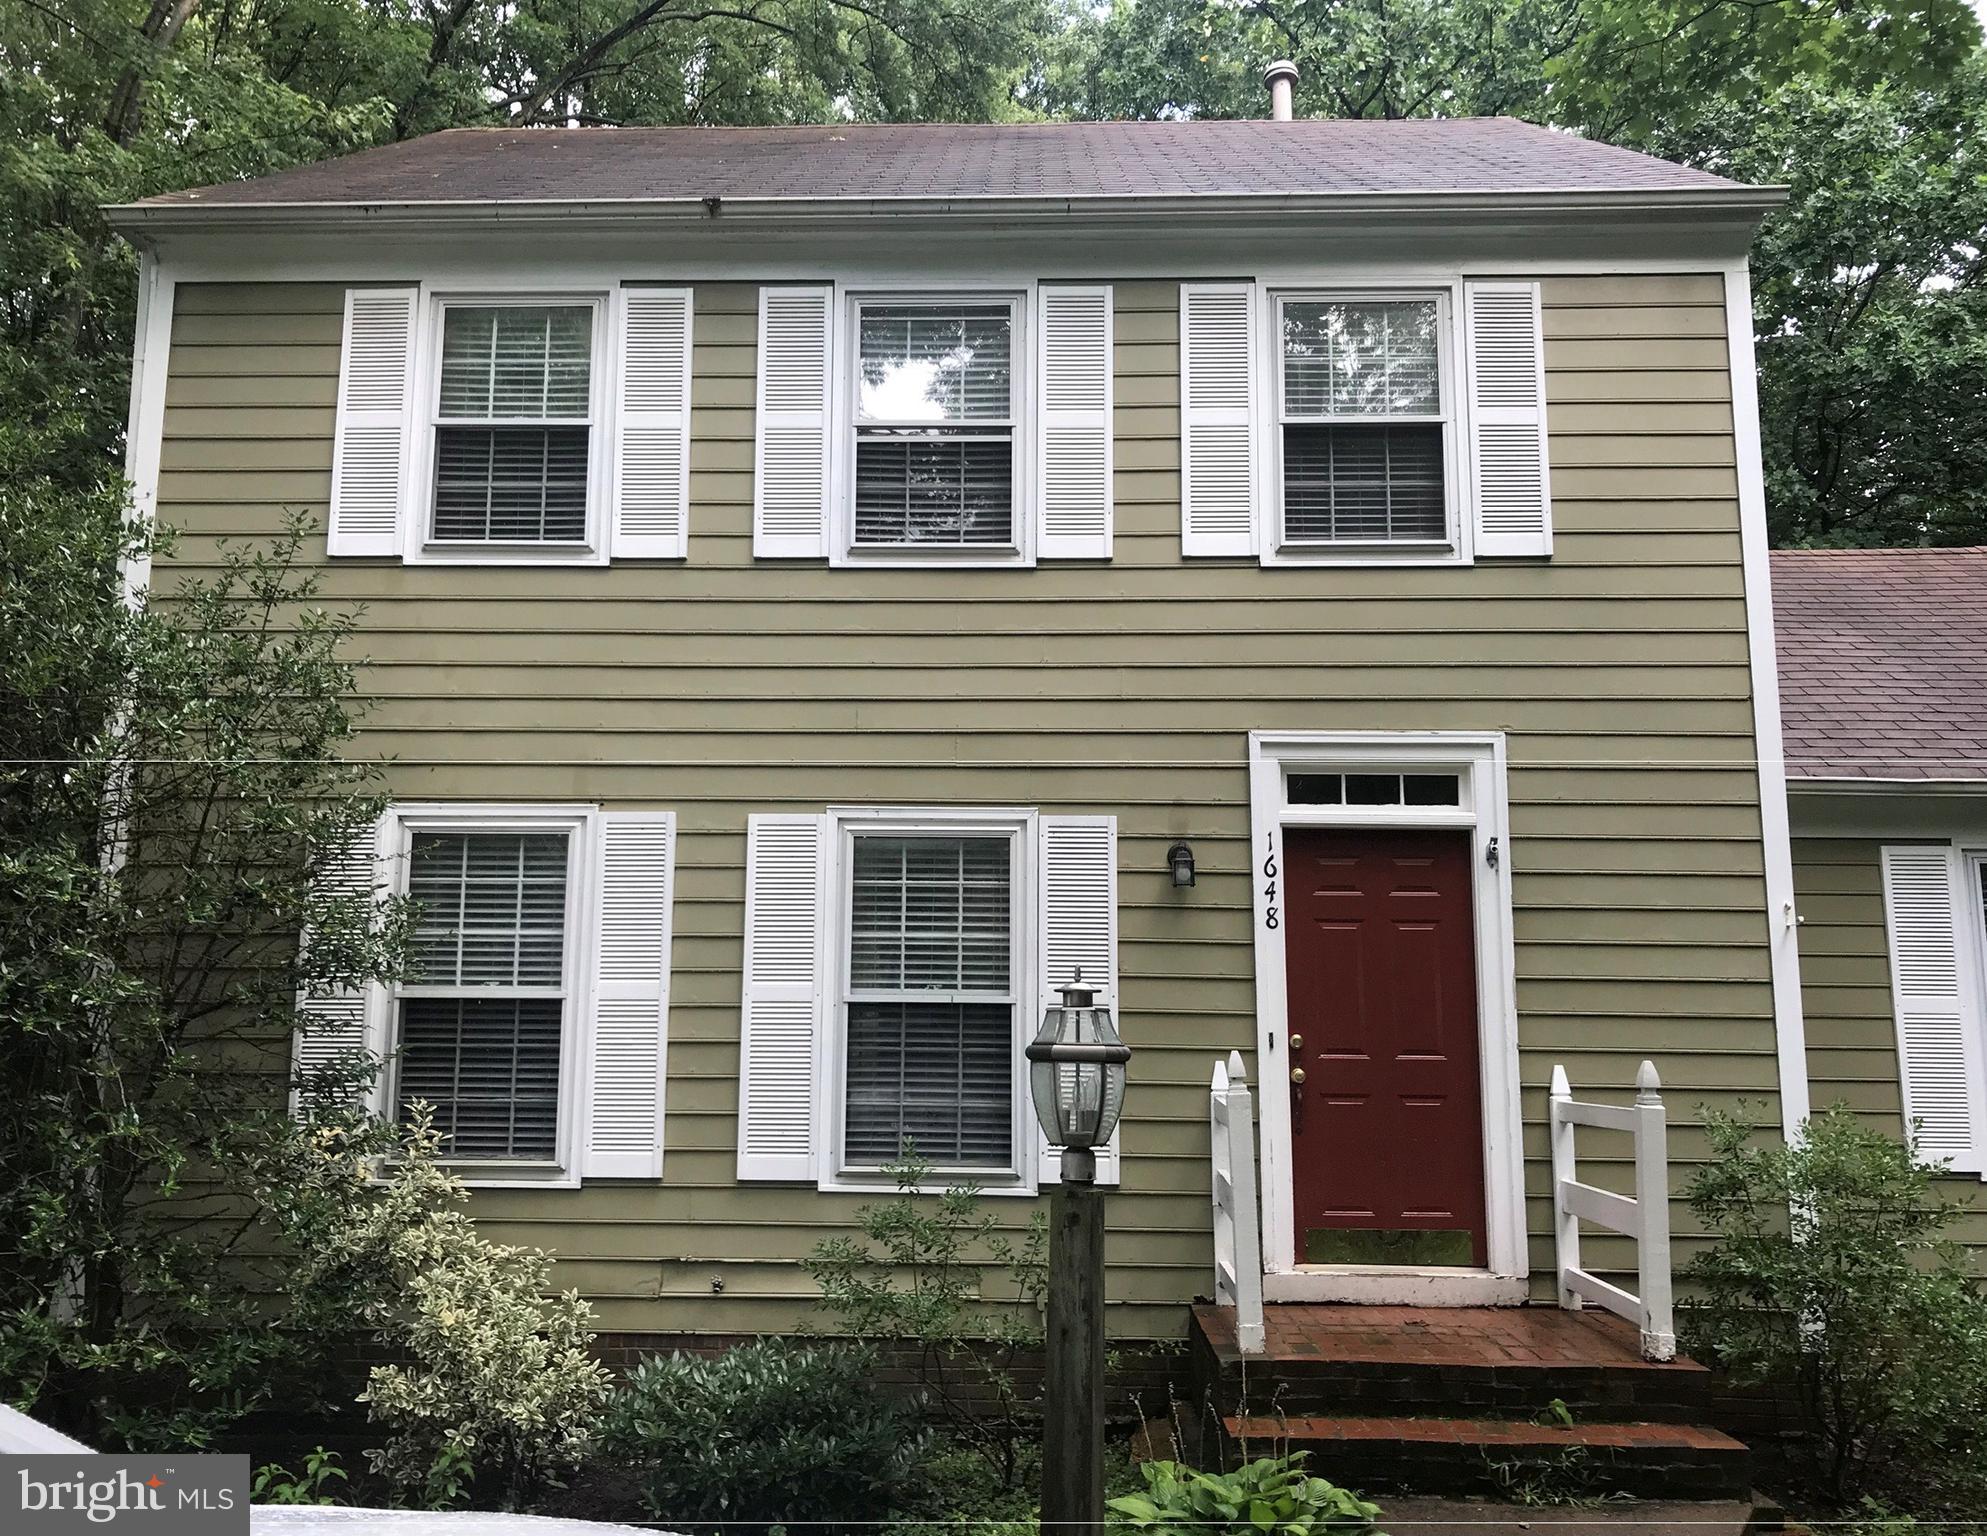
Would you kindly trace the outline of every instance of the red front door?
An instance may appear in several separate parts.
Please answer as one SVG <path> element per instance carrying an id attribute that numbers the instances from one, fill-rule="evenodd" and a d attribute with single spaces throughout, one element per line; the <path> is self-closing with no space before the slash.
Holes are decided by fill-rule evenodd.
<path id="1" fill-rule="evenodd" d="M 1288 907 L 1286 936 L 1295 1252 L 1297 1262 L 1482 1266 L 1487 1263 L 1470 838 L 1462 831 L 1291 829 L 1284 834 Z"/>

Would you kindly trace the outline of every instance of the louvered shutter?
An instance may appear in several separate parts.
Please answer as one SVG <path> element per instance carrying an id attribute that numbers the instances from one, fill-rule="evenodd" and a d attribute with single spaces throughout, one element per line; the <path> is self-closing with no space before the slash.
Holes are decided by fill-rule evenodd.
<path id="1" fill-rule="evenodd" d="M 831 289 L 811 286 L 761 288 L 758 336 L 757 416 L 754 473 L 754 555 L 764 557 L 821 558 L 827 554 Z"/>
<path id="2" fill-rule="evenodd" d="M 1918 1145 L 1927 1156 L 1951 1160 L 1958 1169 L 1981 1171 L 1987 1132 L 1982 1103 L 1981 1018 L 1972 948 L 1959 925 L 1980 922 L 1977 893 L 1955 888 L 1964 883 L 1964 864 L 1950 847 L 1895 845 L 1881 849 L 1889 953 L 1906 1123 L 1917 1122 Z"/>
<path id="3" fill-rule="evenodd" d="M 1255 552 L 1254 353 L 1255 304 L 1251 284 L 1182 284 L 1180 296 L 1182 551 L 1185 556 L 1246 556 Z"/>
<path id="4" fill-rule="evenodd" d="M 614 509 L 610 551 L 613 558 L 683 558 L 687 551 L 689 434 L 692 327 L 692 291 L 682 288 L 628 288 L 619 293 L 619 406 L 616 436 Z"/>
<path id="5" fill-rule="evenodd" d="M 1093 816 L 1042 816 L 1038 823 L 1040 984 L 1035 1019 L 1038 1024 L 1044 1010 L 1060 1001 L 1057 990 L 1080 970 L 1084 980 L 1098 988 L 1098 1000 L 1112 1008 L 1122 1033 L 1117 966 L 1116 817 Z M 1039 1183 L 1059 1182 L 1059 1151 L 1046 1142 L 1036 1121 Z M 1120 1133 L 1115 1132 L 1109 1144 L 1098 1151 L 1098 1180 L 1104 1183 L 1118 1183 Z"/>
<path id="6" fill-rule="evenodd" d="M 748 820 L 738 1162 L 740 1180 L 813 1180 L 817 1057 L 822 999 L 827 820 L 819 816 L 755 815 Z"/>
<path id="7" fill-rule="evenodd" d="M 1100 287 L 1044 287 L 1039 290 L 1038 370 L 1041 381 L 1041 408 L 1039 413 L 1040 517 L 1037 553 L 1039 559 L 1109 559 L 1112 545 L 1112 288 Z"/>
<path id="8" fill-rule="evenodd" d="M 391 556 L 400 553 L 400 527 L 413 416 L 413 362 L 417 293 L 413 288 L 348 289 L 345 301 L 328 529 L 328 553 L 333 556 Z"/>
<path id="9" fill-rule="evenodd" d="M 1479 556 L 1548 556 L 1552 550 L 1540 294 L 1536 283 L 1478 282 L 1465 285 L 1469 449 L 1474 513 L 1474 553 Z"/>
<path id="10" fill-rule="evenodd" d="M 317 997 L 302 992 L 297 998 L 298 1021 L 293 1043 L 293 1074 L 302 1081 L 357 1052 L 373 1049 L 369 1004 L 374 988 L 363 986 L 332 991 Z M 319 878 L 325 894 L 336 897 L 374 896 L 380 887 L 379 827 L 366 828 L 335 858 L 328 861 Z M 290 1098 L 292 1115 L 300 1113 L 301 1095 L 293 1088 Z M 307 951 L 312 939 L 307 932 L 300 939 Z"/>
<path id="11" fill-rule="evenodd" d="M 580 1172 L 586 1178 L 660 1178 L 661 1172 L 670 964 L 674 815 L 664 812 L 610 812 L 600 815 L 597 889 L 598 953 L 592 994 L 588 1109 Z"/>

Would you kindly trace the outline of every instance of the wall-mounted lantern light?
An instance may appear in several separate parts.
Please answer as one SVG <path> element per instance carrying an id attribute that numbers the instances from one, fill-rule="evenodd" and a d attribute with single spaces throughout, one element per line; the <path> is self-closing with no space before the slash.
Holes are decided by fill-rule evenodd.
<path id="1" fill-rule="evenodd" d="M 1175 888 L 1187 888 L 1195 885 L 1195 866 L 1193 850 L 1185 841 L 1173 843 L 1166 855 L 1171 874 L 1172 883 Z"/>

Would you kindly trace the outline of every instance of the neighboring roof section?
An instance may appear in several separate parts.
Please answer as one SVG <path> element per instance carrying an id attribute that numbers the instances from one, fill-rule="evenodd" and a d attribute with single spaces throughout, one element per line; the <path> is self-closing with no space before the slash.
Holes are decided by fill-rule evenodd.
<path id="1" fill-rule="evenodd" d="M 579 203 L 769 199 L 1179 198 L 1200 196 L 1521 193 L 1758 194 L 1724 178 L 1509 118 L 1395 121 L 1347 120 L 865 125 L 756 128 L 457 129 L 258 178 L 148 198 L 138 208 L 542 202 Z"/>
<path id="2" fill-rule="evenodd" d="M 1790 778 L 1987 779 L 1987 552 L 1987 548 L 1926 550 L 1774 551 L 1771 557 L 1786 763 Z"/>

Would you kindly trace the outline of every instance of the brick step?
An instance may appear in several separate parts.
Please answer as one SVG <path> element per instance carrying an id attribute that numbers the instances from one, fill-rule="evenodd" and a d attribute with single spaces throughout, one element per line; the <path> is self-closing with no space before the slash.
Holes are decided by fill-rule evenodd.
<path id="1" fill-rule="evenodd" d="M 1704 1367 L 1687 1359 L 1659 1363 L 1642 1360 L 1635 1332 L 1613 1317 L 1548 1309 L 1400 1309 L 1286 1306 L 1269 1308 L 1267 1349 L 1244 1357 L 1234 1342 L 1232 1315 L 1222 1308 L 1197 1307 L 1189 1343 L 1198 1399 L 1219 1414 L 1356 1415 L 1485 1418 L 1532 1417 L 1559 1399 L 1579 1421 L 1693 1423 L 1709 1416 L 1712 1377 Z"/>
<path id="2" fill-rule="evenodd" d="M 1551 1488 L 1559 1499 L 1615 1492 L 1643 1497 L 1698 1498 L 1744 1497 L 1749 1487 L 1749 1452 L 1739 1440 L 1706 1426 L 1670 1423 L 1577 1423 L 1569 1428 L 1496 1418 L 1317 1416 L 1228 1416 L 1222 1420 L 1231 1462 L 1239 1460 L 1244 1441 L 1251 1456 L 1308 1450 L 1308 1470 L 1368 1494 L 1399 1489 L 1422 1493 L 1512 1493 L 1522 1487 Z"/>

